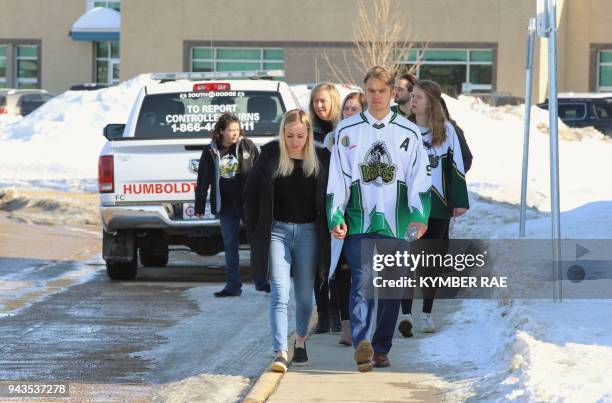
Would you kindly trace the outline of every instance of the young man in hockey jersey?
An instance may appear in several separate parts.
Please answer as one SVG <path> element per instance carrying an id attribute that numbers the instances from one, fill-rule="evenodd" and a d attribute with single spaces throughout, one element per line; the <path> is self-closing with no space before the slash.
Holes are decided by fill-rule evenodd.
<path id="1" fill-rule="evenodd" d="M 374 301 L 369 291 L 372 281 L 372 272 L 370 266 L 361 264 L 362 241 L 402 239 L 409 227 L 416 227 L 418 239 L 426 232 L 430 206 L 430 193 L 431 181 L 427 168 L 428 161 L 420 133 L 416 125 L 390 110 L 390 102 L 394 94 L 394 75 L 382 67 L 374 67 L 367 73 L 364 81 L 368 109 L 341 122 L 336 129 L 334 146 L 331 159 L 326 200 L 329 229 L 335 238 L 344 240 L 344 252 L 352 277 L 352 284 L 349 304 L 352 339 L 355 350 L 354 357 L 359 371 L 366 372 L 374 367 L 385 367 L 390 365 L 387 355 L 391 347 L 400 304 L 399 299 L 379 299 L 376 330 L 371 338 Z M 334 242 L 330 272 L 332 277 L 342 245 Z"/>

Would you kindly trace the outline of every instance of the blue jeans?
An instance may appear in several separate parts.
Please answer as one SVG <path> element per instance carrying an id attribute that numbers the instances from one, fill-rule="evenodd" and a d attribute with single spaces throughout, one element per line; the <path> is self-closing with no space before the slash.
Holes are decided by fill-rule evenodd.
<path id="1" fill-rule="evenodd" d="M 315 223 L 298 224 L 274 221 L 272 226 L 269 259 L 269 266 L 271 290 L 270 317 L 274 351 L 288 350 L 287 346 L 288 324 L 288 306 L 290 298 L 291 276 L 293 276 L 294 291 L 296 303 L 296 331 L 299 336 L 306 336 L 313 308 L 313 294 L 317 260 L 316 233 Z"/>
<path id="2" fill-rule="evenodd" d="M 374 299 L 368 297 L 372 295 L 372 289 L 373 273 L 370 265 L 362 265 L 362 241 L 379 239 L 383 240 L 392 238 L 377 234 L 359 234 L 346 237 L 343 250 L 351 273 L 351 286 L 349 302 L 349 312 L 353 345 L 355 349 L 361 340 L 370 340 L 373 321 Z M 375 352 L 387 353 L 391 350 L 393 336 L 399 312 L 400 299 L 378 299 L 376 330 L 372 339 L 373 348 Z M 364 256 L 372 256 L 373 250 L 363 251 Z M 373 249 L 373 243 L 363 243 L 367 245 Z"/>
<path id="3" fill-rule="evenodd" d="M 240 234 L 240 222 L 244 220 L 244 213 L 241 204 L 237 203 L 227 203 L 222 205 L 219 215 L 225 255 L 227 279 L 226 290 L 234 294 L 241 295 L 242 291 L 242 283 L 240 279 L 239 256 Z M 262 290 L 268 283 L 267 278 L 253 278 L 254 283 L 257 290 Z"/>
<path id="4" fill-rule="evenodd" d="M 224 289 L 233 294 L 240 295 L 242 292 L 242 283 L 240 279 L 239 258 L 240 232 L 240 221 L 243 220 L 243 211 L 241 205 L 237 203 L 222 204 L 221 210 L 219 215 L 225 255 L 227 282 Z"/>

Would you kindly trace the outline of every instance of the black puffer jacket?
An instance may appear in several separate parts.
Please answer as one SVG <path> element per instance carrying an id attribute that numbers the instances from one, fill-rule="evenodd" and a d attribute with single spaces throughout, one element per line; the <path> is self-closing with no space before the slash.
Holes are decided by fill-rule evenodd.
<path id="1" fill-rule="evenodd" d="M 210 188 L 211 213 L 215 215 L 219 214 L 221 207 L 219 163 L 220 156 L 216 143 L 212 142 L 205 146 L 201 155 L 199 163 L 197 182 L 195 190 L 195 214 L 203 214 L 205 209 L 205 202 Z M 242 190 L 254 164 L 259 155 L 259 152 L 255 144 L 247 138 L 241 137 L 236 144 L 236 152 L 240 167 L 240 173 L 239 178 Z"/>
<path id="2" fill-rule="evenodd" d="M 272 224 L 273 220 L 274 182 L 273 174 L 279 164 L 280 151 L 278 141 L 273 141 L 262 147 L 262 152 L 247 181 L 243 194 L 243 199 L 246 225 L 251 246 L 251 268 L 253 276 L 268 277 L 268 263 Z M 317 273 L 322 279 L 326 278 L 329 267 L 330 255 L 330 234 L 326 225 L 325 199 L 328 175 L 327 170 L 328 150 L 317 148 L 317 154 L 320 164 L 320 169 L 316 181 L 315 199 L 317 242 Z"/>

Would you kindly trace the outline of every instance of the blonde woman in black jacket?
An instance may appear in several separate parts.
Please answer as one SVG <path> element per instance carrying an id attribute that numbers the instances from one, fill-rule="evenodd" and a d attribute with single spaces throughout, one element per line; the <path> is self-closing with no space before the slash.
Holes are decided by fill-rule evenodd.
<path id="1" fill-rule="evenodd" d="M 277 356 L 271 367 L 272 371 L 283 372 L 287 370 L 288 305 L 290 300 L 291 279 L 293 280 L 296 308 L 296 338 L 293 361 L 294 366 L 308 364 L 305 341 L 313 308 L 313 290 L 316 277 L 324 277 L 329 263 L 330 236 L 327 229 L 324 204 L 327 181 L 327 171 L 324 161 L 324 149 L 315 148 L 311 121 L 303 110 L 294 109 L 286 112 L 281 123 L 279 139 L 262 147 L 262 152 L 245 186 L 244 199 L 246 222 L 251 244 L 251 268 L 260 276 L 268 276 L 271 287 L 270 316 L 273 349 Z"/>

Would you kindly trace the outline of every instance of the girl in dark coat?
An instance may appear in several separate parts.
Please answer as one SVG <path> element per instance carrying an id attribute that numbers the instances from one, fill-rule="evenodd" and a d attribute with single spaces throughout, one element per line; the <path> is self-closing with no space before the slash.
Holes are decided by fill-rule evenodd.
<path id="1" fill-rule="evenodd" d="M 240 296 L 242 292 L 242 284 L 240 279 L 239 264 L 240 222 L 243 218 L 242 199 L 242 190 L 256 159 L 259 153 L 253 142 L 245 137 L 238 117 L 230 114 L 224 114 L 219 118 L 214 127 L 210 144 L 204 147 L 199 163 L 197 183 L 195 191 L 195 215 L 202 216 L 205 212 L 205 204 L 210 187 L 210 205 L 212 214 L 219 217 L 224 246 L 227 276 L 227 282 L 223 290 L 215 293 L 216 297 Z M 265 278 L 255 278 L 256 288 L 261 291 L 270 290 Z"/>

